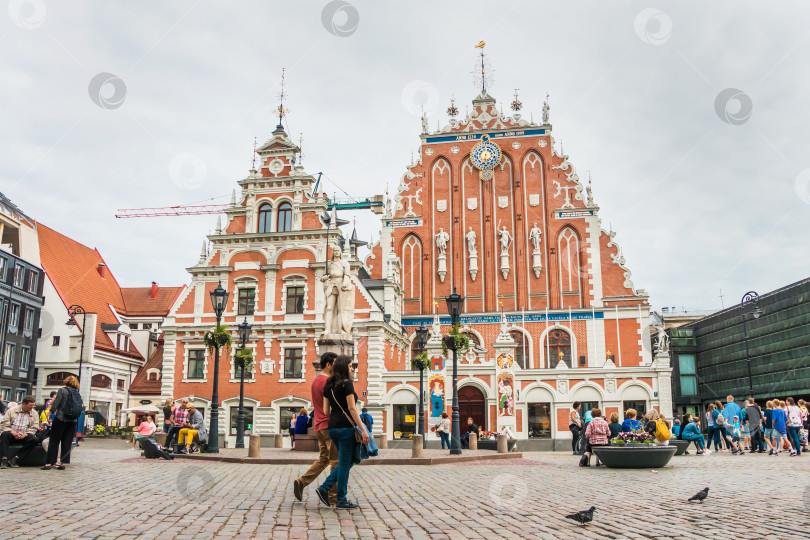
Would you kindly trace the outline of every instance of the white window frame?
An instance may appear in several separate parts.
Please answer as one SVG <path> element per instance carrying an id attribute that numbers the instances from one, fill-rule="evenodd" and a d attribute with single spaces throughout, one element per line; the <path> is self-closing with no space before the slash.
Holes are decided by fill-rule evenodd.
<path id="1" fill-rule="evenodd" d="M 187 383 L 203 383 L 207 382 L 208 352 L 204 345 L 200 344 L 201 345 L 187 345 L 185 349 L 183 368 L 183 377 L 182 382 Z M 203 360 L 203 378 L 190 378 L 189 375 L 190 352 L 200 350 L 204 351 Z"/>
<path id="2" fill-rule="evenodd" d="M 39 273 L 33 270 L 29 270 L 29 278 L 28 282 L 27 291 L 35 294 L 37 290 Z"/>
<path id="3" fill-rule="evenodd" d="M 235 370 L 236 364 L 236 360 L 235 356 L 240 347 L 235 345 L 232 349 L 232 353 L 230 359 L 230 383 L 239 383 L 240 379 L 237 375 Z M 249 378 L 245 378 L 245 383 L 254 383 L 258 366 L 256 359 L 256 345 L 255 344 L 248 344 L 245 346 L 252 351 L 253 357 L 253 367 Z"/>
<path id="4" fill-rule="evenodd" d="M 281 343 L 280 350 L 281 357 L 279 363 L 279 382 L 291 382 L 298 383 L 306 381 L 306 366 L 307 368 L 306 356 L 307 352 L 306 341 L 302 341 L 298 342 L 291 342 Z M 301 358 L 301 378 L 285 378 L 285 366 L 286 350 L 288 349 L 301 349 L 302 353 Z"/>
<path id="5" fill-rule="evenodd" d="M 16 344 L 12 343 L 7 343 L 4 353 L 3 362 L 3 367 L 6 368 L 13 369 L 16 355 Z"/>
<path id="6" fill-rule="evenodd" d="M 31 338 L 33 331 L 35 315 L 35 310 L 29 307 L 25 307 L 23 327 L 24 335 Z"/>
<path id="7" fill-rule="evenodd" d="M 19 303 L 12 302 L 10 305 L 9 324 L 9 328 L 14 330 L 15 332 L 18 326 L 21 306 Z"/>
<path id="8" fill-rule="evenodd" d="M 11 394 L 11 390 L 13 390 L 9 387 L 0 387 L 0 400 L 6 401 L 10 401 Z"/>
<path id="9" fill-rule="evenodd" d="M 21 346 L 21 355 L 19 371 L 23 372 L 27 372 L 30 367 L 30 356 L 31 348 L 27 346 Z"/>
<path id="10" fill-rule="evenodd" d="M 26 397 L 27 393 L 25 389 L 18 389 L 16 390 L 15 391 L 15 401 L 19 404 L 21 404 L 23 399 Z"/>
<path id="11" fill-rule="evenodd" d="M 18 263 L 15 266 L 15 272 L 13 282 L 14 287 L 22 289 L 24 284 L 25 266 Z"/>

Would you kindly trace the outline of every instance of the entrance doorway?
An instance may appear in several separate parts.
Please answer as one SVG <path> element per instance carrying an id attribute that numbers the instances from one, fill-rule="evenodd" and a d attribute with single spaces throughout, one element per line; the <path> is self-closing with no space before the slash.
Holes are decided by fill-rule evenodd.
<path id="1" fill-rule="evenodd" d="M 472 417 L 475 424 L 483 431 L 487 431 L 487 425 L 486 402 L 483 394 L 481 390 L 474 386 L 470 385 L 458 389 L 459 400 L 460 428 L 461 434 L 466 433 L 467 418 Z"/>

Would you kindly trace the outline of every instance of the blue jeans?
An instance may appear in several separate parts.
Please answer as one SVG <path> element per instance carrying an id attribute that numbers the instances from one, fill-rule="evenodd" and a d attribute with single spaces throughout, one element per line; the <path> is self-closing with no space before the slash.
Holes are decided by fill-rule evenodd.
<path id="1" fill-rule="evenodd" d="M 686 440 L 691 441 L 695 443 L 699 450 L 703 450 L 704 448 L 704 443 L 703 436 L 701 435 L 696 434 L 694 435 L 688 435 L 682 439 Z"/>
<path id="2" fill-rule="evenodd" d="M 799 439 L 799 432 L 802 427 L 797 427 L 787 426 L 787 432 L 788 438 L 799 456 L 801 453 L 801 445 Z"/>
<path id="3" fill-rule="evenodd" d="M 355 430 L 352 426 L 345 428 L 339 428 L 329 429 L 329 435 L 333 442 L 338 448 L 339 455 L 337 467 L 333 469 L 329 475 L 320 487 L 323 491 L 328 492 L 336 482 L 337 484 L 337 496 L 336 500 L 338 504 L 347 502 L 347 488 L 350 470 L 353 466 L 352 458 L 355 441 Z"/>
<path id="4" fill-rule="evenodd" d="M 443 431 L 439 432 L 438 431 L 441 441 L 441 448 L 444 449 L 446 444 L 446 448 L 450 449 L 450 440 L 449 433 Z"/>

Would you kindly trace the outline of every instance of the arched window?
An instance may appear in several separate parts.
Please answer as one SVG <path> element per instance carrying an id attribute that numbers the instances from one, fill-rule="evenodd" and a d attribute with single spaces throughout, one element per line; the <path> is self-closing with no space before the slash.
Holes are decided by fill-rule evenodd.
<path id="1" fill-rule="evenodd" d="M 402 273 L 403 297 L 406 299 L 419 299 L 421 296 L 421 282 L 422 248 L 421 243 L 418 237 L 414 235 L 409 235 L 403 243 L 402 256 Z"/>
<path id="2" fill-rule="evenodd" d="M 571 360 L 571 340 L 570 336 L 566 331 L 558 329 L 553 329 L 547 335 L 548 348 L 547 365 L 548 368 L 553 368 L 557 366 L 559 362 L 564 362 L 569 368 L 572 367 Z"/>
<path id="3" fill-rule="evenodd" d="M 528 364 L 529 360 L 529 346 L 528 341 L 524 333 L 518 330 L 514 330 L 509 333 L 512 338 L 518 345 L 515 351 L 515 361 L 518 366 L 523 369 L 526 369 L 530 367 Z"/>
<path id="4" fill-rule="evenodd" d="M 91 387 L 96 388 L 110 389 L 112 386 L 112 378 L 102 374 L 92 375 L 91 382 Z"/>
<path id="5" fill-rule="evenodd" d="M 61 386 L 64 384 L 63 380 L 69 376 L 75 376 L 75 374 L 68 372 L 56 372 L 47 375 L 46 380 L 46 386 Z"/>
<path id="6" fill-rule="evenodd" d="M 470 348 L 480 348 L 481 344 L 480 340 L 478 336 L 472 332 L 464 332 L 464 336 L 465 335 L 469 338 Z"/>
<path id="7" fill-rule="evenodd" d="M 267 233 L 271 232 L 271 220 L 272 208 L 270 204 L 263 204 L 259 207 L 258 216 L 258 233 Z"/>
<path id="8" fill-rule="evenodd" d="M 580 275 L 588 270 L 584 267 L 588 264 L 580 258 L 579 242 L 576 234 L 572 228 L 567 227 L 561 231 L 558 240 L 558 255 L 560 278 L 560 289 L 563 294 L 578 294 L 580 287 Z"/>
<path id="9" fill-rule="evenodd" d="M 278 213 L 277 232 L 286 232 L 291 230 L 292 226 L 292 205 L 288 202 L 284 202 L 278 206 Z"/>

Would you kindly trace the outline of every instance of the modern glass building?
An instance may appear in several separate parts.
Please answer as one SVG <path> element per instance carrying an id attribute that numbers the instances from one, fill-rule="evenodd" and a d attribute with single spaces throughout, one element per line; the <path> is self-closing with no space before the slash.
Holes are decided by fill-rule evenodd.
<path id="1" fill-rule="evenodd" d="M 745 302 L 677 328 L 669 329 L 673 366 L 673 408 L 676 413 L 692 412 L 710 402 L 733 394 L 739 403 L 751 394 L 761 403 L 773 397 L 785 398 L 789 396 L 810 400 L 810 278 L 760 296 L 747 296 Z"/>

